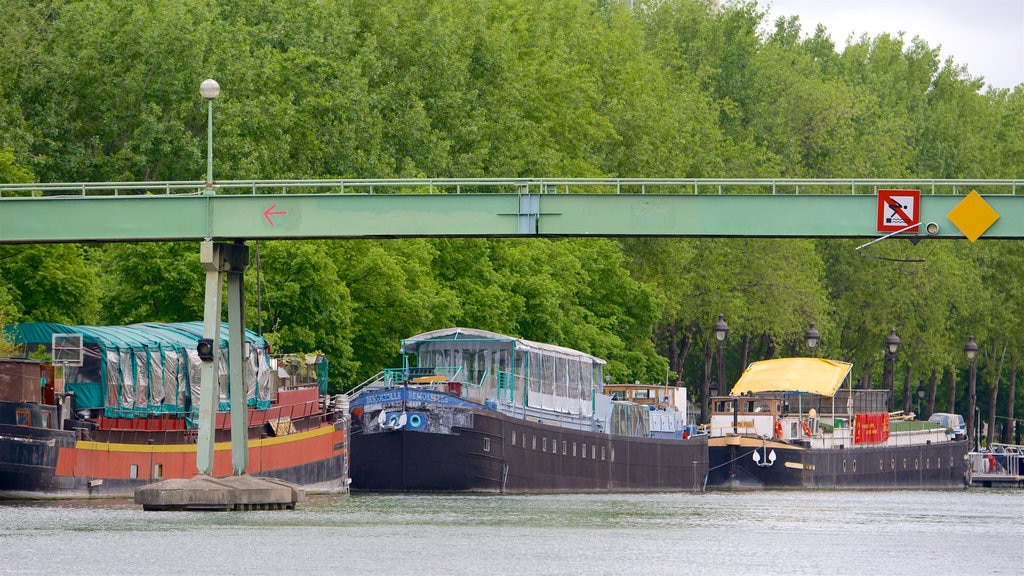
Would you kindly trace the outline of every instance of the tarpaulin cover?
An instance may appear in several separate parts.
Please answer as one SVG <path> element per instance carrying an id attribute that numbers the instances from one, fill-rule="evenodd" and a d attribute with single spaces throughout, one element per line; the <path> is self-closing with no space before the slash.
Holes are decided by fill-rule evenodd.
<path id="1" fill-rule="evenodd" d="M 196 350 L 197 341 L 203 337 L 203 322 L 196 321 L 170 324 L 150 323 L 121 326 L 77 326 L 49 323 L 24 323 L 3 327 L 16 344 L 29 344 L 29 353 L 39 346 L 49 349 L 54 334 L 82 334 L 83 366 L 68 366 L 65 377 L 67 390 L 76 392 L 76 407 L 81 408 L 104 408 L 107 416 L 128 417 L 150 414 L 189 412 L 198 408 L 200 363 Z M 243 359 L 247 385 L 247 404 L 257 405 L 262 401 L 268 403 L 271 396 L 270 361 L 266 341 L 254 332 L 247 330 L 244 336 L 248 355 Z M 228 324 L 222 322 L 218 336 L 218 394 L 227 397 L 230 359 L 227 352 Z"/>
<path id="2" fill-rule="evenodd" d="M 768 392 L 799 392 L 812 393 L 830 397 L 839 389 L 852 368 L 852 364 L 833 360 L 817 358 L 782 358 L 755 362 L 749 365 L 732 389 L 731 394 L 735 396 Z"/>

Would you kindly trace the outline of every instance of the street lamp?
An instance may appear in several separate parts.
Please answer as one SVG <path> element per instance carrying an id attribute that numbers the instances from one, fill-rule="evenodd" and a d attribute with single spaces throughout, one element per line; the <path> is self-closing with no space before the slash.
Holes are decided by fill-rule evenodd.
<path id="1" fill-rule="evenodd" d="M 723 389 L 727 389 L 725 384 L 723 358 L 723 343 L 728 333 L 728 325 L 725 323 L 723 314 L 719 314 L 719 318 L 712 328 L 712 333 L 717 343 L 718 361 L 718 367 L 717 384 Z M 702 390 L 701 418 L 704 423 L 710 423 L 710 403 L 711 385 L 708 378 L 704 380 L 707 387 Z"/>
<path id="2" fill-rule="evenodd" d="M 203 98 L 208 101 L 208 143 L 206 187 L 211 192 L 214 184 L 213 177 L 213 100 L 219 96 L 220 92 L 220 87 L 217 81 L 211 79 L 207 79 L 202 82 L 200 86 L 200 92 Z"/>
<path id="3" fill-rule="evenodd" d="M 918 409 L 917 411 L 920 416 L 921 413 L 921 407 L 925 393 L 925 388 L 923 384 L 923 379 L 919 379 L 919 384 L 916 390 L 918 399 Z"/>
<path id="4" fill-rule="evenodd" d="M 968 417 L 967 428 L 970 446 L 974 446 L 974 441 L 978 439 L 974 429 L 975 422 L 976 386 L 976 359 L 979 348 L 972 335 L 965 346 L 964 351 L 969 363 Z"/>
<path id="5" fill-rule="evenodd" d="M 817 347 L 821 337 L 819 332 L 816 328 L 814 322 L 811 322 L 809 328 L 805 333 L 804 338 L 807 346 L 811 351 L 812 358 L 817 356 Z"/>
<path id="6" fill-rule="evenodd" d="M 720 387 L 727 388 L 724 369 L 724 342 L 729 330 L 728 326 L 724 320 L 724 315 L 720 314 L 718 320 L 713 327 L 713 332 L 718 344 L 718 382 Z"/>
<path id="7" fill-rule="evenodd" d="M 888 392 L 887 405 L 887 410 L 891 412 L 893 407 L 894 387 L 894 367 L 896 355 L 900 345 L 900 340 L 896 333 L 895 329 L 891 328 L 890 333 L 885 342 L 885 354 L 883 370 L 883 384 Z"/>

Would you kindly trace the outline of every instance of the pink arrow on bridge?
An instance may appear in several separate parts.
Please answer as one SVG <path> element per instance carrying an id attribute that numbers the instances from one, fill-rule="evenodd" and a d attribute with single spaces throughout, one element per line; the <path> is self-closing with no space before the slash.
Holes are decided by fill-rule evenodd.
<path id="1" fill-rule="evenodd" d="M 264 216 L 272 227 L 276 226 L 271 218 L 272 215 L 280 215 L 287 214 L 287 211 L 278 211 L 274 209 L 278 206 L 277 205 L 276 203 L 269 207 L 263 214 Z"/>

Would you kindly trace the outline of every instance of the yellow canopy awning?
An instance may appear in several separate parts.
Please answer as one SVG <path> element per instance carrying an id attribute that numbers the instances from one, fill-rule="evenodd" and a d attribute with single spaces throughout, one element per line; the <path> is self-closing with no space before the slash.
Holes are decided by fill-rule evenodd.
<path id="1" fill-rule="evenodd" d="M 852 368 L 852 364 L 833 360 L 817 358 L 781 358 L 756 362 L 749 365 L 731 391 L 731 395 L 753 394 L 772 391 L 781 392 L 802 392 L 813 393 L 832 397 L 840 387 Z"/>

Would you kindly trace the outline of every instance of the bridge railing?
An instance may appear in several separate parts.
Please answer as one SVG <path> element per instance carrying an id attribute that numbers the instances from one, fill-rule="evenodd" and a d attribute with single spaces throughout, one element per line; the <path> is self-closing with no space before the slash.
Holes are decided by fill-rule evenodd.
<path id="1" fill-rule="evenodd" d="M 1024 195 L 1024 180 L 1010 179 L 804 179 L 724 178 L 426 178 L 418 179 L 230 180 L 217 182 L 210 188 L 202 181 L 94 182 L 0 184 L 0 199 L 56 197 L 150 196 L 189 195 L 364 194 L 472 194 L 486 193 L 527 194 L 620 194 L 767 195 L 857 194 L 874 195 L 881 189 L 915 189 L 930 195 L 964 195 L 973 190 L 983 195 Z"/>

